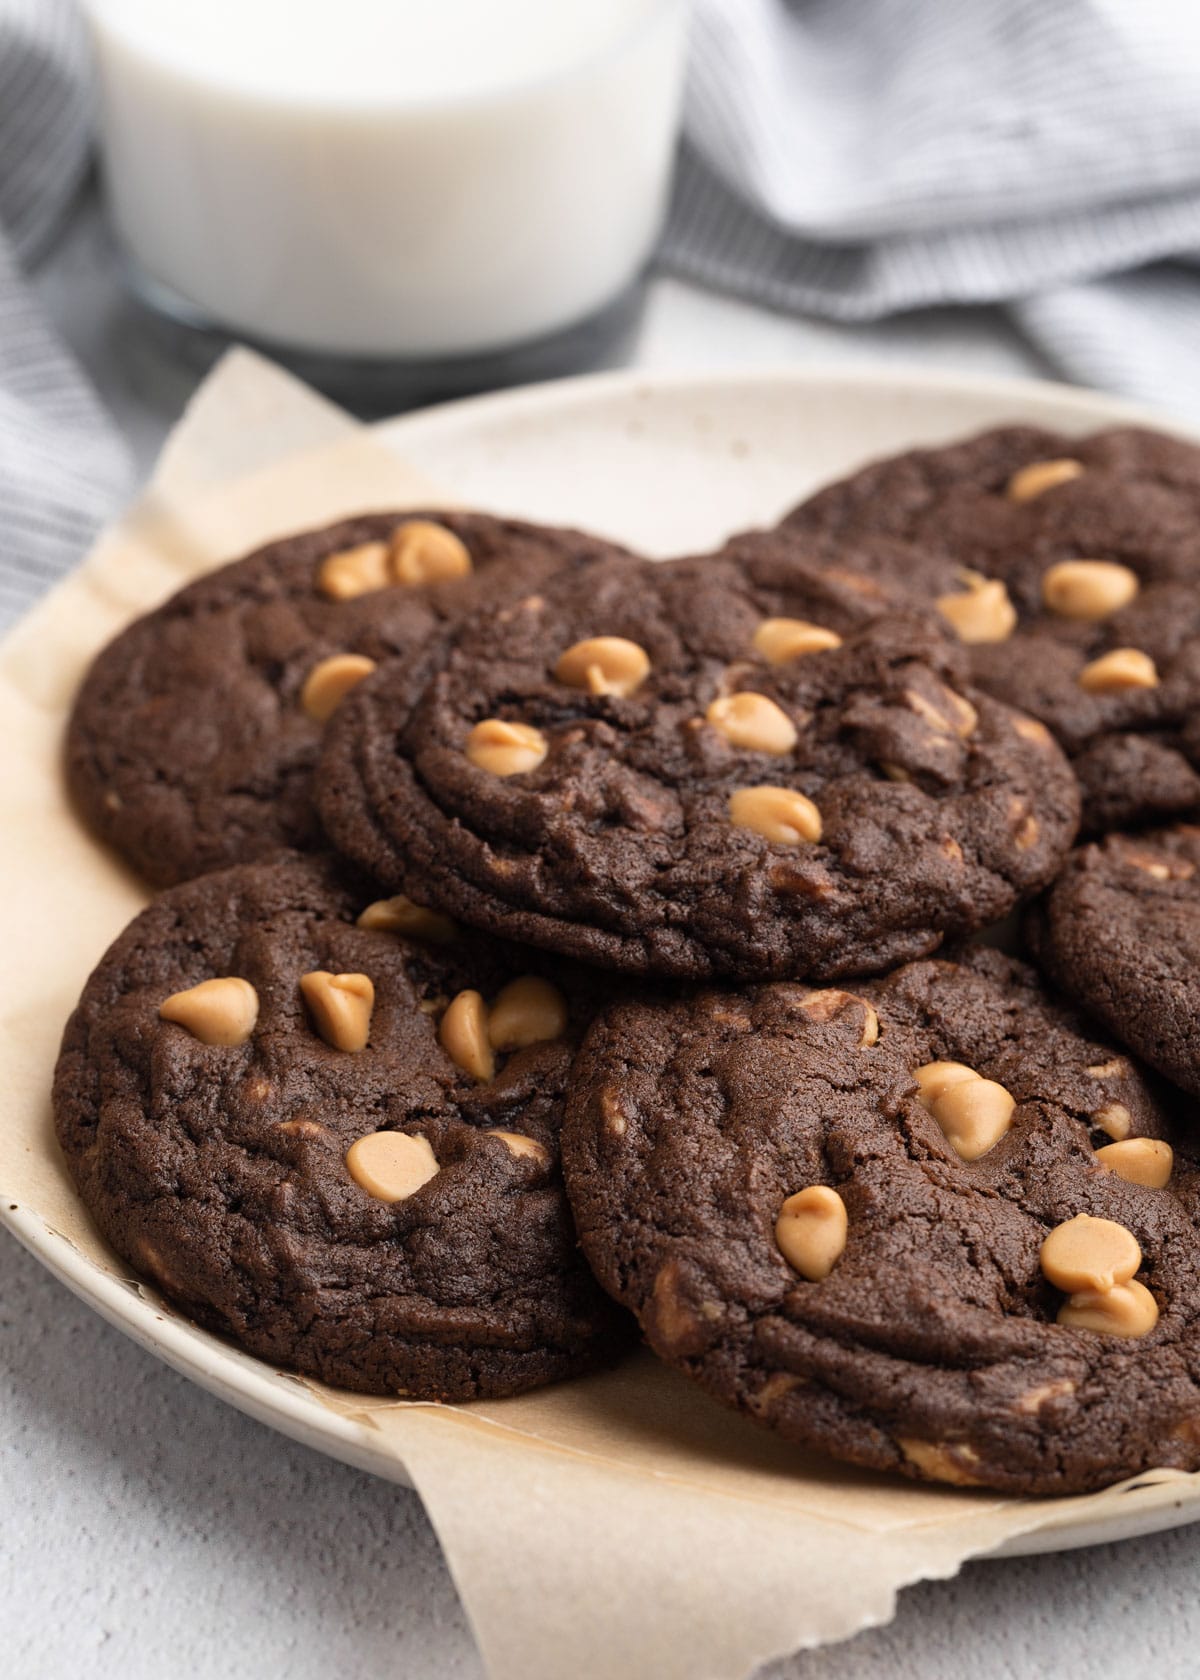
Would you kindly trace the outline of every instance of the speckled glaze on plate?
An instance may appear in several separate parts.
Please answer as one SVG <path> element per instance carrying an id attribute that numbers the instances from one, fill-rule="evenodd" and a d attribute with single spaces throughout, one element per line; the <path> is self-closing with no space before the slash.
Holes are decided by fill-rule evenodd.
<path id="1" fill-rule="evenodd" d="M 630 373 L 603 375 L 471 400 L 385 422 L 377 438 L 467 503 L 551 522 L 579 523 L 657 555 L 712 548 L 734 529 L 772 521 L 816 486 L 882 453 L 948 440 L 1014 420 L 1074 433 L 1119 423 L 1170 426 L 1170 421 L 1114 400 L 1038 382 L 961 379 L 870 367 L 847 370 L 783 369 L 769 373 L 665 376 Z M 67 1286 L 146 1349 L 240 1410 L 321 1451 L 395 1481 L 408 1481 L 403 1466 L 367 1424 L 333 1413 L 300 1381 L 244 1354 L 173 1314 L 145 1284 L 95 1265 L 46 1223 L 34 1207 L 4 1201 L 0 1219 Z M 998 1555 L 1053 1551 L 1119 1540 L 1200 1520 L 1200 1494 L 1168 1481 L 1131 1487 L 1115 1512 L 1094 1521 L 1048 1502 L 1034 1530 L 1007 1544 Z"/>

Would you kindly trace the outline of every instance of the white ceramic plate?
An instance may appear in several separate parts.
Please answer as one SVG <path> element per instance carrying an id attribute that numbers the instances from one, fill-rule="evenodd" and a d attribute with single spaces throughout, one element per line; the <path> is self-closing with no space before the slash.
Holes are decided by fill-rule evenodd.
<path id="1" fill-rule="evenodd" d="M 704 376 L 607 375 L 467 401 L 384 423 L 379 437 L 468 503 L 553 521 L 589 525 L 655 554 L 707 549 L 735 528 L 771 520 L 813 487 L 876 454 L 953 438 L 993 424 L 1021 420 L 1071 432 L 1124 421 L 1154 423 L 1155 417 L 1113 400 L 1043 383 L 946 379 L 899 371 L 800 369 L 764 374 Z M 136 1341 L 222 1399 L 308 1445 L 393 1480 L 405 1480 L 403 1467 L 380 1450 L 374 1430 L 334 1415 L 301 1384 L 163 1310 L 151 1292 L 101 1271 L 28 1209 L 3 1206 L 0 1218 L 68 1287 Z M 1200 1496 L 1170 1483 L 1137 1488 L 1123 1495 L 1118 1513 L 1089 1523 L 1068 1515 L 1002 1549 L 1005 1554 L 1058 1550 L 1121 1539 L 1200 1520 Z"/>

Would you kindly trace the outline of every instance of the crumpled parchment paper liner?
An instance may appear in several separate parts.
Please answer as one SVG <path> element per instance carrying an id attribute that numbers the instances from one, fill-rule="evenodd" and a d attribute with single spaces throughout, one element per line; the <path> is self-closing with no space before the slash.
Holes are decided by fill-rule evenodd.
<path id="1" fill-rule="evenodd" d="M 736 1679 L 772 1656 L 848 1635 L 891 1616 L 898 1588 L 921 1578 L 943 1577 L 1010 1538 L 1074 1516 L 1102 1518 L 1195 1495 L 1200 1479 L 1164 1473 L 1081 1500 L 1017 1501 L 978 1491 L 923 1487 L 869 1474 L 794 1449 L 726 1412 L 644 1353 L 615 1370 L 514 1399 L 461 1408 L 378 1401 L 305 1384 L 319 1403 L 363 1429 L 408 1472 L 429 1509 L 494 1680 Z M 84 834 L 66 804 L 58 764 L 65 712 L 86 661 L 116 629 L 204 569 L 275 535 L 367 507 L 451 501 L 454 486 L 434 487 L 344 415 L 257 356 L 235 351 L 212 374 L 172 435 L 150 487 L 84 564 L 21 623 L 0 651 L 0 706 L 5 744 L 0 927 L 8 969 L 0 997 L 4 1058 L 0 1095 L 0 1190 L 5 1210 L 33 1214 L 111 1278 L 129 1274 L 96 1237 L 72 1192 L 53 1139 L 47 1093 L 62 1026 L 94 961 L 146 898 L 140 884 Z"/>

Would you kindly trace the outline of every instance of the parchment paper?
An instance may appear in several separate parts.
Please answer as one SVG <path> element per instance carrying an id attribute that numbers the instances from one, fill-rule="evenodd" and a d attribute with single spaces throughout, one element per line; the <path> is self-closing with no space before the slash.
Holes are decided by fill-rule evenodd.
<path id="1" fill-rule="evenodd" d="M 845 1636 L 891 1616 L 900 1586 L 955 1572 L 963 1560 L 1062 1516 L 1116 1513 L 1132 1496 L 1117 1489 L 1083 1500 L 1034 1502 L 902 1483 L 803 1454 L 730 1415 L 643 1353 L 610 1372 L 507 1401 L 460 1408 L 373 1401 L 309 1385 L 326 1406 L 375 1430 L 382 1449 L 401 1458 L 430 1512 L 494 1680 L 702 1680 L 735 1680 L 774 1655 Z M 87 659 L 119 626 L 202 570 L 271 536 L 367 507 L 453 500 L 453 487 L 432 487 L 341 413 L 256 356 L 235 351 L 212 374 L 170 439 L 150 488 L 79 569 L 22 623 L 0 651 L 0 714 L 6 746 L 0 850 L 0 944 L 10 965 L 0 990 L 0 1026 L 5 1048 L 0 1094 L 0 1186 L 5 1204 L 30 1209 L 113 1276 L 125 1270 L 94 1235 L 69 1186 L 52 1137 L 47 1093 L 62 1026 L 93 962 L 145 899 L 143 889 L 81 831 L 65 802 L 58 766 L 64 712 Z M 1200 1479 L 1162 1472 L 1138 1482 L 1169 1479 L 1190 1495 Z"/>

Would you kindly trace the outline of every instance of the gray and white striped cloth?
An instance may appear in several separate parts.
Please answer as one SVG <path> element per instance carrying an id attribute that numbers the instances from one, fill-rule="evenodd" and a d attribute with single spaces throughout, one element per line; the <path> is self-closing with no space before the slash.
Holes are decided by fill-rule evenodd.
<path id="1" fill-rule="evenodd" d="M 853 323 L 931 304 L 999 302 L 1063 376 L 1142 399 L 1200 421 L 1200 2 L 1185 0 L 697 0 L 678 184 L 659 259 L 668 269 L 773 306 Z M 87 164 L 91 113 L 86 55 L 72 0 L 0 0 L 0 623 L 73 562 L 128 485 L 127 455 L 84 378 L 38 316 L 22 280 L 67 212 Z"/>
<path id="2" fill-rule="evenodd" d="M 83 374 L 44 322 L 24 283 L 22 271 L 38 261 L 74 200 L 88 165 L 92 118 L 87 50 L 80 23 L 70 0 L 0 0 L 0 625 L 12 619 L 80 556 L 127 488 L 132 469 L 124 446 Z"/>
<path id="3" fill-rule="evenodd" d="M 1001 303 L 1063 377 L 1137 398 L 1200 422 L 1200 4 L 1195 0 L 697 0 L 681 163 L 662 260 L 683 274 L 776 307 L 853 323 L 931 304 Z"/>

